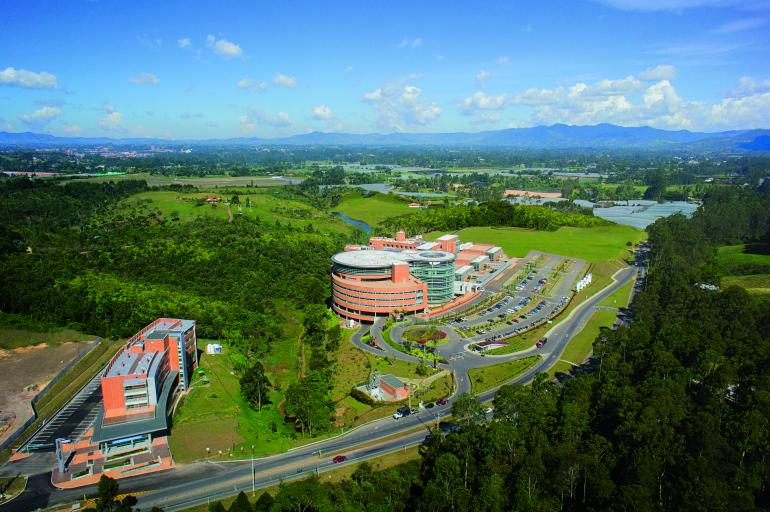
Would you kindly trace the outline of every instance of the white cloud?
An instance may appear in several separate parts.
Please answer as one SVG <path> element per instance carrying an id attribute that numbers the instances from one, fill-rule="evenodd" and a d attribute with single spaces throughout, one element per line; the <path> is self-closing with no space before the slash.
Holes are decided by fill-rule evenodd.
<path id="1" fill-rule="evenodd" d="M 322 104 L 314 107 L 312 118 L 318 120 L 322 120 L 327 121 L 333 119 L 333 113 L 331 109 L 326 105 Z"/>
<path id="2" fill-rule="evenodd" d="M 739 78 L 737 86 L 731 90 L 728 96 L 731 97 L 741 97 L 759 93 L 770 92 L 770 78 L 762 80 L 755 80 L 753 77 L 743 76 Z"/>
<path id="3" fill-rule="evenodd" d="M 218 39 L 212 35 L 208 35 L 206 39 L 206 46 L 211 49 L 216 53 L 228 60 L 237 57 L 242 57 L 243 51 L 239 45 L 223 38 Z"/>
<path id="4" fill-rule="evenodd" d="M 488 95 L 482 91 L 478 91 L 471 96 L 466 98 L 460 105 L 463 115 L 470 117 L 472 122 L 476 124 L 483 123 L 495 123 L 501 121 L 501 115 L 499 111 L 505 107 L 507 100 L 506 95 Z"/>
<path id="5" fill-rule="evenodd" d="M 506 65 L 510 62 L 509 57 L 505 56 L 501 56 L 496 59 L 496 63 L 499 65 Z"/>
<path id="6" fill-rule="evenodd" d="M 746 18 L 725 23 L 713 30 L 712 33 L 717 34 L 730 34 L 762 27 L 767 24 L 768 20 L 764 18 L 753 17 L 751 18 Z"/>
<path id="7" fill-rule="evenodd" d="M 179 48 L 187 48 L 191 47 L 192 44 L 190 39 L 185 37 L 177 40 L 177 44 Z"/>
<path id="8" fill-rule="evenodd" d="M 272 83 L 277 86 L 286 87 L 294 87 L 297 83 L 295 78 L 292 76 L 285 75 L 281 73 L 276 73 L 273 78 Z"/>
<path id="9" fill-rule="evenodd" d="M 529 33 L 533 32 L 533 26 L 532 24 L 528 24 L 524 26 L 523 26 L 521 30 L 525 33 Z"/>
<path id="10" fill-rule="evenodd" d="M 412 75 L 388 82 L 374 90 L 364 94 L 362 99 L 376 108 L 379 116 L 375 122 L 376 127 L 380 129 L 403 131 L 409 127 L 420 126 L 425 126 L 440 116 L 442 109 L 434 102 L 425 101 L 421 99 L 422 89 L 408 83 L 420 76 L 412 73 Z"/>
<path id="11" fill-rule="evenodd" d="M 122 131 L 123 129 L 122 123 L 123 119 L 123 114 L 117 111 L 112 110 L 105 116 L 99 119 L 97 123 L 98 127 L 103 130 L 108 131 Z"/>
<path id="12" fill-rule="evenodd" d="M 22 69 L 17 69 L 12 67 L 8 67 L 0 72 L 0 85 L 4 85 L 35 89 L 54 89 L 58 87 L 57 77 L 51 73 L 45 72 L 35 72 Z"/>
<path id="13" fill-rule="evenodd" d="M 355 68 L 355 66 L 351 65 L 349 65 L 344 68 L 345 73 L 346 72 L 350 72 L 354 70 Z"/>
<path id="14" fill-rule="evenodd" d="M 497 96 L 489 95 L 481 91 L 479 91 L 467 98 L 462 102 L 462 106 L 466 111 L 483 110 L 498 110 L 504 107 L 506 103 L 506 95 L 499 95 Z"/>
<path id="15" fill-rule="evenodd" d="M 554 88 L 533 88 L 506 97 L 505 105 L 520 105 L 530 108 L 529 125 L 560 123 L 583 125 L 602 123 L 612 123 L 627 126 L 645 125 L 667 129 L 685 129 L 707 131 L 766 127 L 770 118 L 770 80 L 759 81 L 746 77 L 741 79 L 731 95 L 713 104 L 687 100 L 679 95 L 673 83 L 667 79 L 642 81 L 633 76 L 617 80 L 602 80 L 591 83 L 579 82 L 567 87 L 561 86 Z M 485 120 L 478 112 L 484 112 L 483 105 L 502 108 L 499 101 L 490 101 L 488 96 L 478 93 L 462 102 L 463 112 L 479 122 Z M 666 72 L 656 72 L 647 76 L 667 76 Z"/>
<path id="16" fill-rule="evenodd" d="M 245 133 L 252 133 L 257 129 L 258 125 L 262 125 L 279 128 L 291 126 L 292 124 L 289 115 L 285 112 L 278 112 L 273 115 L 268 114 L 259 109 L 251 109 L 239 117 L 241 128 Z"/>
<path id="17" fill-rule="evenodd" d="M 437 54 L 434 56 L 437 61 L 443 61 L 445 57 L 443 54 Z"/>
<path id="18" fill-rule="evenodd" d="M 666 80 L 672 80 L 676 78 L 676 68 L 671 65 L 658 65 L 655 67 L 646 69 L 639 74 L 639 78 L 649 81 Z"/>
<path id="19" fill-rule="evenodd" d="M 77 125 L 71 124 L 67 124 L 63 126 L 64 133 L 65 132 L 72 135 L 74 135 L 80 133 L 81 129 L 81 127 Z"/>
<path id="20" fill-rule="evenodd" d="M 267 89 L 267 83 L 263 81 L 259 82 L 254 82 L 256 81 L 249 79 L 245 78 L 237 81 L 237 87 L 243 89 L 249 90 L 255 92 L 262 92 Z"/>
<path id="21" fill-rule="evenodd" d="M 45 125 L 57 117 L 61 114 L 61 109 L 54 107 L 42 107 L 29 114 L 20 114 L 17 116 L 19 120 L 28 125 L 39 126 Z"/>
<path id="22" fill-rule="evenodd" d="M 157 85 L 160 81 L 157 76 L 151 73 L 146 72 L 142 72 L 129 78 L 129 82 L 136 84 Z"/>
<path id="23" fill-rule="evenodd" d="M 397 48 L 415 48 L 420 47 L 423 43 L 422 37 L 408 38 L 410 37 L 404 37 L 401 42 L 397 44 Z"/>
<path id="24" fill-rule="evenodd" d="M 480 87 L 484 86 L 486 81 L 491 77 L 491 73 L 485 70 L 481 70 L 476 76 L 475 79 L 477 83 Z"/>
<path id="25" fill-rule="evenodd" d="M 115 107 L 110 102 L 106 101 L 98 108 L 104 112 L 109 113 L 110 113 L 115 111 Z"/>

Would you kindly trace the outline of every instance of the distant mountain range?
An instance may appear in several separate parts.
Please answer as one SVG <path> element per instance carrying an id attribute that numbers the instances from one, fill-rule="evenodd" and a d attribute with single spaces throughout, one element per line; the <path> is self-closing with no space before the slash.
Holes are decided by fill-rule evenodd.
<path id="1" fill-rule="evenodd" d="M 163 145 L 248 145 L 344 146 L 438 146 L 535 149 L 608 149 L 690 150 L 699 151 L 719 150 L 770 151 L 770 130 L 760 129 L 727 131 L 714 133 L 662 130 L 649 127 L 625 127 L 609 124 L 582 126 L 556 124 L 549 126 L 539 126 L 528 128 L 515 128 L 477 132 L 358 134 L 350 133 L 316 132 L 271 139 L 249 137 L 222 139 L 176 140 L 146 138 L 64 137 L 28 132 L 16 133 L 0 132 L 0 145 L 10 146 L 42 147 L 88 145 L 118 145 L 123 146 L 156 144 Z"/>

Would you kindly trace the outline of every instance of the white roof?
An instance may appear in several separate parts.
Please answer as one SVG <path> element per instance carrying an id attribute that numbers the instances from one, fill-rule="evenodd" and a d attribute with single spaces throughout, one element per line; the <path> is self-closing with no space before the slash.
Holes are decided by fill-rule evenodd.
<path id="1" fill-rule="evenodd" d="M 391 266 L 396 262 L 408 261 L 400 252 L 376 250 L 365 250 L 363 251 L 352 251 L 337 253 L 331 259 L 336 263 L 350 267 L 369 268 L 383 268 Z"/>
<path id="2" fill-rule="evenodd" d="M 366 250 L 364 251 L 351 251 L 338 253 L 331 257 L 333 262 L 350 267 L 365 268 L 386 268 L 398 263 L 407 263 L 413 261 L 420 261 L 441 262 L 454 261 L 455 255 L 447 252 L 434 250 L 422 251 L 400 251 Z"/>
<path id="3" fill-rule="evenodd" d="M 442 235 L 442 236 L 437 238 L 436 240 L 455 240 L 459 238 L 459 236 L 454 234 L 447 234 L 446 235 Z"/>
<path id="4" fill-rule="evenodd" d="M 482 255 L 478 256 L 472 260 L 472 263 L 480 263 L 485 261 L 489 258 L 485 255 Z"/>
<path id="5" fill-rule="evenodd" d="M 438 244 L 434 242 L 425 242 L 417 247 L 417 249 L 422 251 L 425 250 L 429 250 L 434 248 L 438 246 Z"/>
<path id="6" fill-rule="evenodd" d="M 459 274 L 461 275 L 469 272 L 473 270 L 473 268 L 469 265 L 463 265 L 455 270 L 455 274 Z"/>

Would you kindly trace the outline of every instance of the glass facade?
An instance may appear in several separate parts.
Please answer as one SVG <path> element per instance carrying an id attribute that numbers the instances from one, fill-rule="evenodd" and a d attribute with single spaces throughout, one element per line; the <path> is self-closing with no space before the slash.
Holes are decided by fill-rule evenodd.
<path id="1" fill-rule="evenodd" d="M 453 261 L 428 261 L 418 260 L 410 262 L 410 274 L 418 278 L 428 286 L 428 303 L 432 305 L 445 303 L 453 299 L 454 295 L 454 278 L 455 266 Z"/>

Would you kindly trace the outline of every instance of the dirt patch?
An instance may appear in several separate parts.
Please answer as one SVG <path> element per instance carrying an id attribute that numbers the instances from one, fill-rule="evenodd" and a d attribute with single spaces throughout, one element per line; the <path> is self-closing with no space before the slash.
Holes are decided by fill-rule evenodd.
<path id="1" fill-rule="evenodd" d="M 87 349 L 87 344 L 82 342 L 66 342 L 56 346 L 49 346 L 44 343 L 10 350 L 0 350 L 0 373 L 3 377 L 0 381 L 0 417 L 6 420 L 5 429 L 0 435 L 0 440 L 29 418 L 33 413 L 30 400 L 63 368 L 81 351 Z"/>

